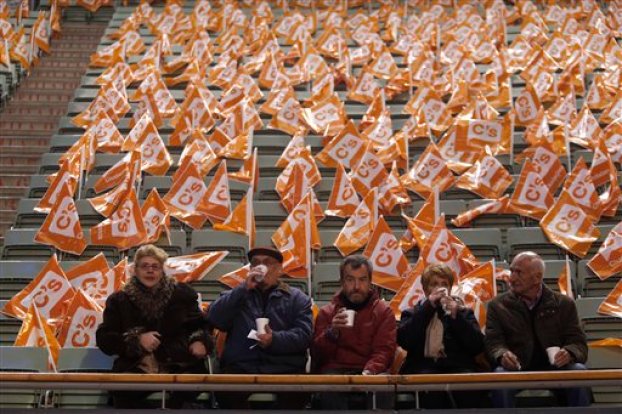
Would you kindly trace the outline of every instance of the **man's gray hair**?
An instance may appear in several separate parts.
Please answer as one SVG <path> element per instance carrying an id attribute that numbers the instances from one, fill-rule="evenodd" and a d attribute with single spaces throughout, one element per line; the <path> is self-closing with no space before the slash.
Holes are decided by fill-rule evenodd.
<path id="1" fill-rule="evenodd" d="M 526 251 L 518 254 L 515 258 L 515 260 L 522 257 L 525 257 L 529 259 L 529 263 L 533 266 L 534 270 L 538 271 L 543 276 L 544 276 L 546 268 L 544 260 L 542 259 L 540 255 L 532 251 Z"/>
<path id="2" fill-rule="evenodd" d="M 371 262 L 368 258 L 364 256 L 359 254 L 351 255 L 344 258 L 340 265 L 339 271 L 340 273 L 340 280 L 342 280 L 344 276 L 345 268 L 346 266 L 350 266 L 353 269 L 357 269 L 361 267 L 361 266 L 365 266 L 367 269 L 370 280 L 371 280 L 373 271 L 373 267 Z"/>

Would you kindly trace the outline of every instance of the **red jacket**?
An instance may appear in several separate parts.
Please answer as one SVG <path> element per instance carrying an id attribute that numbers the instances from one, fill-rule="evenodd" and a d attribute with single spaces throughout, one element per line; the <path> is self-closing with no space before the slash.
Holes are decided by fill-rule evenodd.
<path id="1" fill-rule="evenodd" d="M 313 363 L 316 372 L 321 373 L 328 369 L 343 368 L 348 368 L 362 371 L 367 370 L 374 374 L 379 374 L 388 371 L 393 361 L 396 348 L 396 321 L 393 313 L 384 301 L 380 300 L 377 293 L 373 291 L 372 296 L 365 307 L 357 311 L 353 328 L 341 329 L 337 339 L 330 331 L 331 320 L 340 308 L 344 306 L 338 291 L 331 303 L 321 308 L 316 320 L 314 335 L 311 351 Z"/>

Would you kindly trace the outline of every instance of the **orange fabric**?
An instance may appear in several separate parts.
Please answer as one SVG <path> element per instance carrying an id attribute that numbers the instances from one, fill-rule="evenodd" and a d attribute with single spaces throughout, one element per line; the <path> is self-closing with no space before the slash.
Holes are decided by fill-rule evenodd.
<path id="1" fill-rule="evenodd" d="M 603 280 L 622 271 L 622 223 L 618 223 L 611 231 L 595 255 L 590 260 L 586 265 L 602 280 Z"/>
<path id="2" fill-rule="evenodd" d="M 513 180 L 511 175 L 495 157 L 488 153 L 475 163 L 476 164 L 458 178 L 455 185 L 456 187 L 468 190 L 478 195 L 483 198 L 494 199 L 501 197 L 507 188 L 509 187 Z"/>
<path id="3" fill-rule="evenodd" d="M 444 192 L 454 184 L 455 179 L 438 149 L 434 143 L 430 143 L 406 175 L 402 176 L 401 179 L 404 186 L 424 197 L 428 196 L 436 189 L 440 193 Z"/>
<path id="4" fill-rule="evenodd" d="M 545 183 L 530 160 L 526 160 L 517 184 L 511 197 L 510 204 L 511 209 L 517 213 L 525 216 L 540 220 L 554 203 L 554 199 Z"/>
<path id="5" fill-rule="evenodd" d="M 373 188 L 364 198 L 345 224 L 343 228 L 335 240 L 334 245 L 344 257 L 361 248 L 367 243 L 378 220 L 378 198 L 377 189 Z"/>
<path id="6" fill-rule="evenodd" d="M 175 178 L 170 189 L 163 199 L 169 210 L 171 215 L 179 220 L 195 229 L 201 229 L 208 217 L 197 208 L 206 193 L 207 188 L 199 171 L 195 164 L 190 162 L 178 170 L 178 174 Z"/>
<path id="7" fill-rule="evenodd" d="M 55 253 L 42 268 L 40 272 L 34 278 L 26 287 L 16 294 L 7 302 L 2 310 L 2 313 L 21 319 L 26 318 L 28 310 L 33 305 L 41 312 L 44 317 L 51 319 L 57 319 L 61 317 L 64 311 L 64 303 L 72 298 L 75 292 L 58 262 Z"/>
<path id="8" fill-rule="evenodd" d="M 594 227 L 593 223 L 567 192 L 563 191 L 555 203 L 542 218 L 540 222 L 540 226 L 551 242 L 579 257 L 584 257 L 592 243 L 597 240 L 600 233 L 598 229 Z"/>
<path id="9" fill-rule="evenodd" d="M 167 275 L 175 278 L 178 282 L 185 283 L 190 283 L 201 280 L 220 262 L 228 255 L 229 251 L 212 251 L 183 256 L 169 257 L 165 264 L 165 271 Z"/>
<path id="10" fill-rule="evenodd" d="M 132 187 L 120 201 L 116 210 L 109 218 L 90 229 L 91 243 L 98 245 L 114 246 L 121 250 L 125 250 L 142 244 L 147 236 L 147 232 L 144 225 L 143 217 L 135 191 Z"/>
<path id="11" fill-rule="evenodd" d="M 71 302 L 70 302 L 58 335 L 58 342 L 63 348 L 96 347 L 96 338 L 95 333 L 98 326 L 103 320 L 102 308 L 93 299 L 80 289 L 78 289 Z"/>
<path id="12" fill-rule="evenodd" d="M 338 164 L 342 164 L 344 168 L 353 169 L 359 162 L 366 150 L 367 139 L 360 135 L 353 121 L 349 120 L 347 124 L 343 127 L 339 133 L 333 137 L 325 147 L 314 157 L 323 164 L 329 167 L 336 168 Z"/>
<path id="13" fill-rule="evenodd" d="M 375 285 L 388 289 L 394 292 L 398 290 L 404 281 L 404 276 L 408 270 L 409 266 L 408 261 L 401 250 L 398 242 L 391 229 L 381 215 L 378 221 L 363 253 L 373 263 L 373 271 L 372 280 Z"/>
<path id="14" fill-rule="evenodd" d="M 34 237 L 34 241 L 40 243 L 53 246 L 57 249 L 79 256 L 85 249 L 87 245 L 83 235 L 76 206 L 71 192 L 67 184 L 63 184 L 57 196 L 57 199 L 46 219 L 39 230 Z"/>
<path id="15" fill-rule="evenodd" d="M 52 371 L 56 372 L 57 363 L 60 349 L 60 345 L 57 340 L 55 334 L 55 329 L 41 313 L 35 305 L 31 304 L 23 321 L 22 326 L 16 337 L 14 346 L 37 347 L 45 347 L 48 351 L 48 364 Z"/>
<path id="16" fill-rule="evenodd" d="M 618 318 L 622 318 L 622 300 L 620 299 L 622 295 L 622 279 L 616 285 L 613 290 L 609 293 L 605 299 L 600 305 L 598 309 L 598 313 L 605 315 L 613 316 Z"/>
<path id="17" fill-rule="evenodd" d="M 156 243 L 164 232 L 170 240 L 170 213 L 166 205 L 157 192 L 156 188 L 152 188 L 147 198 L 144 202 L 141 208 L 141 212 L 146 233 L 144 243 Z"/>
<path id="18" fill-rule="evenodd" d="M 247 264 L 234 271 L 221 275 L 218 279 L 218 281 L 229 287 L 233 289 L 245 281 L 248 275 L 251 265 Z"/>
<path id="19" fill-rule="evenodd" d="M 368 141 L 360 160 L 352 169 L 350 176 L 352 184 L 358 193 L 362 196 L 368 194 L 368 192 L 377 187 L 387 179 L 388 173 L 383 164 L 375 154 L 372 149 L 372 143 Z"/>
<path id="20" fill-rule="evenodd" d="M 197 207 L 197 210 L 206 215 L 212 223 L 216 222 L 221 223 L 228 217 L 231 212 L 231 203 L 226 160 L 222 160 L 206 191 L 204 196 Z"/>

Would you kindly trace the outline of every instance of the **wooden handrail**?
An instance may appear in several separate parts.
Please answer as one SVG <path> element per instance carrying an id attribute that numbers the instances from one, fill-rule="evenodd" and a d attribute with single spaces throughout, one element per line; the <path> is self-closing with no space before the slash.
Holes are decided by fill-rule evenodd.
<path id="1" fill-rule="evenodd" d="M 618 369 L 605 370 L 498 373 L 442 374 L 402 375 L 378 375 L 374 376 L 352 375 L 237 375 L 217 374 L 209 375 L 187 374 L 138 374 L 88 373 L 44 373 L 0 372 L 0 387 L 7 388 L 88 389 L 126 389 L 130 386 L 134 389 L 200 390 L 299 391 L 403 391 L 447 389 L 488 389 L 521 387 L 526 388 L 557 388 L 581 385 L 585 386 L 602 385 L 622 385 L 622 370 Z"/>

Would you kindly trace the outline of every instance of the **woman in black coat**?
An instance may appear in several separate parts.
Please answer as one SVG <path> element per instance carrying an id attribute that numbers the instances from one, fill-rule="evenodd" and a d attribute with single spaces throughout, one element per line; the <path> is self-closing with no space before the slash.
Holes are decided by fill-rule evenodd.
<path id="1" fill-rule="evenodd" d="M 402 374 L 468 373 L 476 371 L 476 356 L 484 351 L 483 335 L 472 310 L 465 307 L 460 299 L 449 295 L 456 277 L 447 265 L 430 265 L 422 273 L 422 285 L 426 298 L 410 309 L 406 309 L 402 313 L 397 335 L 397 342 L 408 353 L 401 370 Z M 471 408 L 485 406 L 486 395 L 476 391 L 453 392 L 448 395 L 444 393 L 430 392 L 420 394 L 422 408 Z"/>
<path id="2" fill-rule="evenodd" d="M 98 328 L 96 333 L 97 345 L 105 354 L 118 356 L 113 365 L 113 372 L 140 373 L 207 373 L 205 366 L 205 359 L 211 349 L 211 342 L 207 327 L 206 318 L 200 309 L 197 301 L 198 295 L 191 287 L 166 276 L 163 267 L 168 255 L 164 251 L 152 245 L 145 245 L 137 250 L 134 260 L 134 275 L 121 290 L 112 294 L 107 300 L 102 323 Z M 115 408 L 148 408 L 146 399 L 153 391 L 114 391 L 112 395 Z M 173 392 L 168 405 L 173 409 L 191 405 L 199 393 L 193 392 Z"/>

